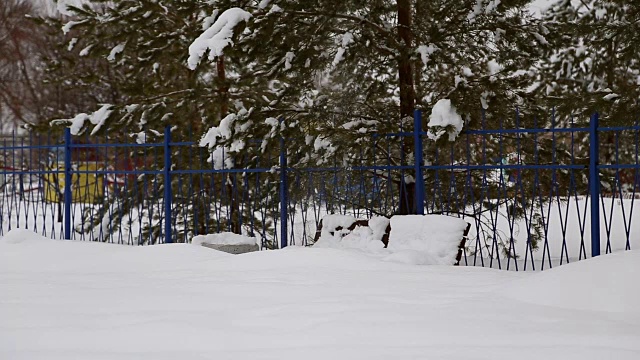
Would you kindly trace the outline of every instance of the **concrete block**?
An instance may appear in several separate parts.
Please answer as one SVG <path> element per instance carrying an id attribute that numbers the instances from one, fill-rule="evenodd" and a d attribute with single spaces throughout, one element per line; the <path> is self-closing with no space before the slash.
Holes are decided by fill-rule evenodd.
<path id="1" fill-rule="evenodd" d="M 251 252 L 258 251 L 260 250 L 258 244 L 250 244 L 228 245 L 216 244 L 202 243 L 202 246 L 232 254 L 241 254 Z"/>

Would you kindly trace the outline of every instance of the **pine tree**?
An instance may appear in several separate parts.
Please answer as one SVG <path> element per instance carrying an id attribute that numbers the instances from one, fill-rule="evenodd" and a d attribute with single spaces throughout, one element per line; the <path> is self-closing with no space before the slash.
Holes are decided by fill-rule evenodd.
<path id="1" fill-rule="evenodd" d="M 183 64 L 186 58 L 185 49 L 191 40 L 200 30 L 199 20 L 203 17 L 201 10 L 202 2 L 184 1 L 171 1 L 166 4 L 149 0 L 127 0 L 114 3 L 110 1 L 97 0 L 80 8 L 69 5 L 73 18 L 60 24 L 67 36 L 68 46 L 76 55 L 75 64 L 98 59 L 107 64 L 104 69 L 94 70 L 93 78 L 87 78 L 87 83 L 111 88 L 111 96 L 104 102 L 113 106 L 108 125 L 102 131 L 113 130 L 109 136 L 146 129 L 161 133 L 164 126 L 188 119 L 213 118 L 218 116 L 210 99 L 216 95 L 217 89 L 213 81 L 202 81 L 201 77 L 208 76 L 209 66 L 198 73 L 189 72 Z M 191 125 L 196 126 L 202 122 L 193 120 Z M 71 74 L 74 79 L 79 74 Z"/>
<path id="2" fill-rule="evenodd" d="M 628 126 L 637 124 L 639 113 L 640 85 L 640 5 L 637 1 L 619 0 L 589 1 L 575 2 L 565 0 L 559 1 L 546 12 L 545 19 L 558 36 L 541 63 L 538 72 L 542 80 L 537 91 L 541 96 L 548 97 L 561 114 L 574 116 L 564 116 L 565 124 L 572 118 L 578 124 L 585 124 L 591 114 L 599 111 L 601 120 L 600 126 Z M 636 139 L 633 132 L 601 132 L 600 148 L 601 158 L 609 164 L 631 164 L 637 162 Z M 630 189 L 624 189 L 637 183 L 637 174 L 632 170 L 602 170 L 602 181 L 603 191 L 613 194 Z M 588 137 L 582 134 L 582 142 L 588 146 Z"/>
<path id="3" fill-rule="evenodd" d="M 514 125 L 516 105 L 533 121 L 542 106 L 529 93 L 535 73 L 528 71 L 536 62 L 547 46 L 548 29 L 525 11 L 526 1 L 500 2 L 478 0 L 452 3 L 448 1 L 370 1 L 366 2 L 322 1 L 300 3 L 292 1 L 263 2 L 240 22 L 244 28 L 233 36 L 233 46 L 224 49 L 225 57 L 250 55 L 249 78 L 268 74 L 271 81 L 277 81 L 279 93 L 260 95 L 268 104 L 253 98 L 251 106 L 239 109 L 245 115 L 232 118 L 235 126 L 214 127 L 202 142 L 211 147 L 228 146 L 239 138 L 273 139 L 278 134 L 294 140 L 299 133 L 307 135 L 304 141 L 292 141 L 294 166 L 336 164 L 343 166 L 380 164 L 408 165 L 413 161 L 410 139 L 396 140 L 388 146 L 371 146 L 371 134 L 397 132 L 411 127 L 410 118 L 415 107 L 428 110 L 441 99 L 449 98 L 469 124 L 480 124 L 480 106 L 486 110 L 486 119 L 496 128 L 500 119 L 507 119 L 505 126 Z M 425 178 L 428 188 L 443 188 L 435 192 L 449 198 L 437 200 L 440 212 L 464 212 L 463 192 L 449 191 L 447 182 L 440 181 L 436 171 Z M 385 215 L 414 212 L 412 179 L 402 172 L 394 172 L 390 181 L 398 186 L 399 202 L 394 210 L 376 208 Z M 441 143 L 428 148 L 428 158 L 433 163 L 448 161 L 450 152 L 464 159 L 464 149 L 445 146 Z M 487 156 L 474 145 L 472 162 L 487 161 Z M 502 179 L 484 199 L 502 191 L 506 180 Z M 370 184 L 386 174 L 372 172 L 364 176 Z M 282 118 L 286 126 L 280 128 L 277 121 L 263 121 L 265 116 Z M 365 201 L 356 190 L 358 200 L 338 195 L 341 202 Z M 521 217 L 526 205 L 518 203 L 512 206 Z M 490 153 L 505 155 L 496 145 L 489 145 Z M 222 53 L 216 42 L 211 50 L 214 55 Z M 534 139 L 529 139 L 528 145 L 533 159 Z M 485 174 L 474 172 L 473 176 L 478 183 Z M 457 177 L 458 189 L 464 188 L 464 179 Z M 354 153 L 354 143 L 360 150 Z"/>
<path id="4" fill-rule="evenodd" d="M 286 137 L 291 167 L 394 163 L 401 166 L 413 163 L 410 140 L 387 139 L 388 144 L 369 145 L 373 135 L 410 130 L 413 108 L 421 108 L 427 113 L 440 99 L 449 99 L 468 124 L 480 124 L 482 107 L 488 122 L 496 126 L 500 118 L 513 123 L 515 106 L 532 115 L 540 109 L 528 90 L 535 76 L 530 70 L 547 47 L 548 28 L 527 14 L 525 0 L 503 1 L 488 0 L 440 1 L 383 0 L 361 1 L 318 0 L 302 2 L 290 0 L 232 2 L 228 1 L 172 1 L 162 4 L 149 0 L 124 0 L 109 8 L 106 1 L 95 1 L 106 7 L 73 9 L 77 17 L 65 27 L 77 40 L 75 47 L 84 52 L 110 60 L 110 69 L 119 71 L 118 88 L 122 91 L 112 104 L 110 118 L 101 130 L 111 132 L 137 125 L 160 133 L 161 128 L 179 119 L 190 119 L 195 131 L 205 133 L 200 144 L 211 149 L 214 166 L 244 157 L 259 159 L 261 153 L 278 146 L 280 137 Z M 395 172 L 391 180 L 398 188 L 400 201 L 393 210 L 375 210 L 386 215 L 415 212 L 411 178 Z M 436 162 L 447 158 L 442 150 L 438 161 L 434 153 L 443 146 L 427 147 L 429 161 Z M 375 172 L 364 175 L 372 182 L 383 175 Z M 354 144 L 360 145 L 360 154 L 354 154 Z M 260 147 L 249 146 L 252 141 L 261 141 Z M 459 155 L 465 152 L 457 147 L 451 150 Z M 428 177 L 424 180 L 431 184 L 436 180 Z M 479 151 L 473 151 L 474 157 L 480 158 Z M 227 158 L 219 156 L 221 148 Z"/>
<path id="5" fill-rule="evenodd" d="M 220 71 L 220 65 L 203 66 L 195 72 L 186 67 L 188 44 L 200 33 L 212 2 L 174 1 L 163 3 L 147 0 L 131 0 L 114 3 L 107 1 L 95 1 L 80 8 L 71 6 L 67 9 L 73 17 L 61 20 L 47 19 L 49 28 L 63 29 L 67 37 L 62 47 L 69 50 L 67 57 L 61 61 L 49 62 L 50 81 L 81 89 L 99 99 L 100 114 L 108 114 L 104 125 L 90 128 L 88 119 L 97 114 L 88 109 L 83 111 L 89 114 L 73 118 L 87 123 L 82 127 L 74 127 L 74 135 L 88 136 L 84 141 L 147 142 L 161 141 L 164 127 L 172 125 L 172 141 L 192 140 L 194 134 L 202 133 L 204 124 L 218 123 L 227 110 L 228 95 L 226 89 L 225 70 Z M 211 193 L 228 193 L 222 201 L 231 202 L 229 219 L 223 228 L 239 232 L 238 223 L 238 204 L 225 182 L 213 182 L 193 175 L 175 176 L 171 186 L 176 197 L 181 199 L 174 210 L 181 218 L 176 220 L 179 240 L 188 238 L 188 234 L 203 233 L 206 223 L 222 221 L 212 218 L 211 204 L 206 204 L 212 197 Z M 162 180 L 154 176 L 145 176 L 138 178 L 128 178 L 122 190 L 107 199 L 100 209 L 87 208 L 87 225 L 79 231 L 97 234 L 96 239 L 118 229 L 135 208 L 151 210 L 162 196 Z M 105 161 L 116 164 L 119 159 L 129 159 L 146 169 L 156 170 L 163 168 L 162 157 L 154 149 L 136 148 L 122 148 L 117 151 L 104 150 Z M 207 168 L 206 157 L 202 151 L 173 150 L 172 159 L 182 169 Z M 150 213 L 141 215 L 150 218 L 140 242 L 156 242 L 160 235 L 160 218 Z M 70 120 L 55 120 L 54 124 L 69 124 Z M 114 224 L 106 229 L 104 223 Z"/>
<path id="6" fill-rule="evenodd" d="M 539 89 L 540 94 L 554 99 L 559 110 L 563 112 L 588 116 L 597 111 L 619 124 L 634 121 L 637 116 L 640 92 L 640 5 L 636 1 L 622 0 L 585 1 L 577 2 L 561 0 L 545 12 L 545 19 L 559 36 L 555 38 L 554 46 L 549 49 L 540 65 L 539 73 L 542 79 Z M 577 105 L 575 99 L 581 99 Z"/>
<path id="7" fill-rule="evenodd" d="M 251 79 L 267 74 L 270 81 L 277 81 L 281 94 L 247 93 L 251 100 L 242 100 L 248 115 L 234 120 L 241 123 L 252 122 L 246 134 L 235 134 L 232 129 L 228 137 L 218 137 L 208 145 L 215 146 L 228 144 L 238 137 L 264 138 L 275 131 L 263 119 L 268 116 L 284 118 L 288 133 L 304 133 L 319 141 L 291 144 L 303 153 L 318 155 L 300 157 L 320 164 L 330 162 L 325 154 L 318 154 L 318 142 L 332 145 L 320 149 L 342 161 L 353 151 L 351 145 L 368 133 L 396 132 L 412 125 L 408 120 L 417 106 L 427 110 L 442 98 L 450 98 L 460 113 L 474 115 L 475 122 L 479 120 L 480 104 L 490 108 L 494 118 L 513 114 L 516 103 L 524 107 L 529 99 L 526 89 L 531 83 L 532 74 L 523 70 L 530 68 L 545 47 L 546 28 L 528 15 L 523 7 L 528 1 L 499 2 L 478 0 L 454 2 L 444 1 L 317 1 L 300 3 L 293 1 L 273 1 L 263 7 L 251 8 L 246 28 L 233 38 L 233 46 L 223 50 L 236 56 L 249 56 L 251 65 L 241 67 L 252 70 L 247 74 Z M 401 189 L 399 213 L 413 212 L 416 206 L 410 202 L 412 194 L 403 192 L 407 185 L 402 178 L 398 178 Z M 405 141 L 393 155 L 398 164 L 406 165 L 410 158 L 410 141 Z M 375 163 L 374 154 L 368 154 L 368 159 Z"/>

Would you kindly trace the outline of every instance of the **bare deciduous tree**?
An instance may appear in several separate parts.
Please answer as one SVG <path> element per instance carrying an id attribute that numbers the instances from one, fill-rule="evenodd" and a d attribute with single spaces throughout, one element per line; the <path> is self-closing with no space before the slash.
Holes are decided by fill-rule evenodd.
<path id="1" fill-rule="evenodd" d="M 43 107 L 42 98 L 42 92 L 40 88 L 40 74 L 37 68 L 37 58 L 36 54 L 46 43 L 42 35 L 37 30 L 36 25 L 30 18 L 35 14 L 35 10 L 31 2 L 27 0 L 3 0 L 0 4 L 0 118 L 4 128 L 17 126 L 23 124 L 32 123 L 42 116 Z"/>

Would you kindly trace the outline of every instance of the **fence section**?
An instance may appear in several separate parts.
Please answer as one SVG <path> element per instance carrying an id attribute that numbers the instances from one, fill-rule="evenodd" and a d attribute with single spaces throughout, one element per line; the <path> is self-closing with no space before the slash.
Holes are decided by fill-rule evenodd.
<path id="1" fill-rule="evenodd" d="M 572 203 L 578 204 L 589 196 L 589 167 L 587 154 L 576 146 L 576 140 L 589 135 L 589 128 L 570 126 L 559 128 L 553 116 L 548 128 L 540 127 L 536 121 L 527 128 L 522 125 L 517 114 L 513 128 L 505 128 L 500 120 L 496 128 L 489 128 L 483 116 L 480 129 L 468 129 L 462 134 L 464 147 L 434 143 L 429 144 L 432 156 L 431 164 L 424 166 L 426 177 L 425 182 L 431 190 L 424 200 L 428 211 L 461 216 L 472 224 L 471 241 L 465 250 L 463 263 L 468 264 L 519 270 L 543 268 L 586 257 L 590 234 L 581 219 L 586 219 L 583 206 L 576 207 L 569 212 Z"/>
<path id="2" fill-rule="evenodd" d="M 361 135 L 347 153 L 336 154 L 333 160 L 313 167 L 300 165 L 307 154 L 297 152 L 294 139 L 283 139 L 265 148 L 258 143 L 241 156 L 227 153 L 224 147 L 211 152 L 190 141 L 173 141 L 171 128 L 156 136 L 159 141 L 117 144 L 65 134 L 63 140 L 6 138 L 1 146 L 5 161 L 0 164 L 0 235 L 15 227 L 27 228 L 51 237 L 138 245 L 189 241 L 194 235 L 230 231 L 260 238 L 264 248 L 313 244 L 319 222 L 325 214 L 338 213 L 363 218 L 409 213 L 433 213 L 464 217 L 472 226 L 462 262 L 467 265 L 484 266 L 516 270 L 542 269 L 604 253 L 640 247 L 639 214 L 640 174 L 638 122 L 627 126 L 600 125 L 596 114 L 587 123 L 552 115 L 545 121 L 516 114 L 508 122 L 483 115 L 478 122 L 467 122 L 455 143 L 445 139 L 435 140 L 424 130 L 421 112 L 416 112 L 412 131 Z"/>
<path id="3" fill-rule="evenodd" d="M 519 270 L 542 269 L 584 258 L 640 246 L 640 229 L 631 227 L 634 222 L 640 224 L 636 210 L 639 185 L 638 126 L 607 127 L 598 125 L 598 114 L 593 115 L 588 123 L 577 126 L 572 118 L 559 119 L 553 114 L 547 122 L 541 124 L 534 118 L 526 125 L 516 113 L 514 125 L 505 128 L 502 121 L 492 121 L 497 127 L 489 128 L 483 115 L 479 130 L 471 129 L 468 123 L 461 136 L 463 141 L 447 144 L 427 142 L 429 164 L 424 166 L 425 181 L 418 184 L 426 186 L 427 193 L 423 201 L 429 213 L 441 213 L 462 216 L 472 223 L 471 244 L 466 248 L 464 262 L 468 264 Z"/>

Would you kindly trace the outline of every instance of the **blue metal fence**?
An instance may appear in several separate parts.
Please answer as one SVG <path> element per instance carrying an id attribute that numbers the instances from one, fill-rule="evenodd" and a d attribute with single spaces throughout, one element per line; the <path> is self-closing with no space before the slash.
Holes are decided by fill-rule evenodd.
<path id="1" fill-rule="evenodd" d="M 305 154 L 297 153 L 287 139 L 280 139 L 279 147 L 246 155 L 212 154 L 190 141 L 173 142 L 171 128 L 166 128 L 162 141 L 146 143 L 98 143 L 72 136 L 68 128 L 61 143 L 36 137 L 5 139 L 0 150 L 4 155 L 0 173 L 0 235 L 15 227 L 27 228 L 52 237 L 139 245 L 189 241 L 195 235 L 227 231 L 240 232 L 260 238 L 265 248 L 312 244 L 321 217 L 332 212 L 364 218 L 407 212 L 441 214 L 463 217 L 472 225 L 463 260 L 463 264 L 519 270 L 541 269 L 592 256 L 640 246 L 638 198 L 640 194 L 639 126 L 600 126 L 597 113 L 585 124 L 568 117 L 559 119 L 553 114 L 545 123 L 534 118 L 525 122 L 517 112 L 507 127 L 501 119 L 488 119 L 484 113 L 476 123 L 468 121 L 455 142 L 431 140 L 424 130 L 422 114 L 416 110 L 412 132 L 361 135 L 347 155 L 335 156 L 332 165 L 311 167 L 299 165 Z"/>
<path id="2" fill-rule="evenodd" d="M 591 257 L 600 255 L 602 245 L 607 253 L 640 245 L 640 221 L 634 214 L 640 187 L 637 120 L 634 126 L 599 126 L 599 115 L 594 114 L 586 125 L 576 126 L 572 118 L 565 119 L 562 127 L 553 113 L 547 127 L 540 127 L 536 118 L 530 126 L 525 126 L 517 113 L 512 128 L 503 127 L 489 128 L 484 118 L 478 130 L 468 128 L 461 135 L 467 149 L 458 152 L 451 143 L 447 159 L 440 158 L 445 151 L 437 146 L 432 153 L 436 160 L 423 168 L 428 179 L 418 184 L 432 183 L 436 185 L 423 201 L 429 211 L 456 214 L 468 218 L 473 226 L 475 243 L 466 250 L 464 263 L 469 264 L 520 270 L 544 268 L 586 258 L 590 247 Z M 448 191 L 441 186 L 443 175 L 448 176 Z M 601 231 L 600 223 L 604 223 L 607 231 Z M 463 204 L 450 204 L 453 200 Z"/>

